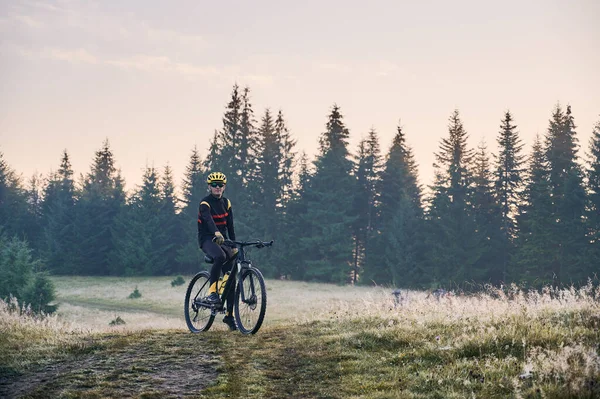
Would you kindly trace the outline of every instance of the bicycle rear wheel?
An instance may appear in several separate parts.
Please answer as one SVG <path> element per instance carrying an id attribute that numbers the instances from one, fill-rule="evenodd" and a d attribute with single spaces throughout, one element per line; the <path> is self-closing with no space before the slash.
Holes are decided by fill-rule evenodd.
<path id="1" fill-rule="evenodd" d="M 207 296 L 210 285 L 210 275 L 208 271 L 203 271 L 196 274 L 189 283 L 186 293 L 184 307 L 185 320 L 188 327 L 191 332 L 196 333 L 208 330 L 211 326 L 215 317 L 211 312 L 211 308 L 201 304 L 201 300 Z"/>
<path id="2" fill-rule="evenodd" d="M 242 272 L 242 276 L 239 280 L 235 296 L 235 317 L 239 331 L 244 334 L 255 334 L 261 326 L 265 316 L 267 301 L 267 296 L 264 279 L 260 271 L 255 268 L 251 268 Z"/>

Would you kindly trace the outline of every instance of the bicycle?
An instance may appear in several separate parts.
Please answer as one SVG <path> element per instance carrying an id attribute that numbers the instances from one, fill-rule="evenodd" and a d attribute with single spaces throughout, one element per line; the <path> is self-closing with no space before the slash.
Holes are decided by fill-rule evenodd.
<path id="1" fill-rule="evenodd" d="M 234 300 L 234 316 L 239 331 L 244 334 L 254 334 L 260 329 L 266 312 L 267 298 L 264 278 L 262 274 L 251 262 L 246 256 L 246 247 L 251 246 L 262 248 L 272 246 L 273 242 L 253 241 L 237 241 L 225 240 L 224 245 L 238 248 L 238 253 L 227 262 L 236 262 L 223 288 L 219 287 L 221 280 L 216 284 L 221 300 L 219 304 L 212 304 L 205 301 L 210 284 L 210 272 L 202 271 L 196 274 L 189 283 L 185 296 L 184 311 L 186 323 L 190 331 L 194 333 L 208 331 L 212 325 L 217 313 L 225 313 L 225 303 L 230 290 L 235 289 Z M 205 255 L 204 261 L 209 264 L 215 261 L 209 256 Z M 232 281 L 237 281 L 236 287 L 234 288 Z M 237 275 L 242 277 L 236 280 Z"/>

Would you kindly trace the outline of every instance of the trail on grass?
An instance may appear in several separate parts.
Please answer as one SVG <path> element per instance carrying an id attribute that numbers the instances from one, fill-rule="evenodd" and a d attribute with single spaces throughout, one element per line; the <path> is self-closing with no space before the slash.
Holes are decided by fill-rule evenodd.
<path id="1" fill-rule="evenodd" d="M 32 369 L 20 375 L 5 375 L 0 378 L 0 398 L 56 398 L 68 393 L 68 397 L 143 397 L 177 398 L 197 397 L 202 390 L 216 380 L 218 367 L 221 363 L 216 348 L 210 348 L 207 339 L 187 333 L 179 332 L 152 331 L 135 333 L 124 335 L 107 335 L 89 340 L 78 348 L 69 348 L 72 354 L 53 360 L 47 358 L 47 364 Z"/>

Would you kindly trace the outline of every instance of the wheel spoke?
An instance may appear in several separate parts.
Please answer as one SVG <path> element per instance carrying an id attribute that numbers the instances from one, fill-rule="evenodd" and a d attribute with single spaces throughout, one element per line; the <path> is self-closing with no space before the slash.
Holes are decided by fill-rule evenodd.
<path id="1" fill-rule="evenodd" d="M 184 308 L 186 323 L 191 332 L 196 332 L 205 331 L 210 328 L 214 320 L 214 316 L 211 311 L 211 308 L 202 302 L 202 299 L 207 296 L 208 292 L 209 282 L 210 277 L 208 272 L 204 271 L 199 273 L 191 280 L 186 293 Z"/>
<path id="2" fill-rule="evenodd" d="M 244 272 L 240 284 L 236 293 L 236 317 L 240 331 L 245 334 L 252 334 L 257 332 L 261 325 L 264 318 L 266 307 L 266 293 L 264 279 L 257 269 L 252 268 Z"/>

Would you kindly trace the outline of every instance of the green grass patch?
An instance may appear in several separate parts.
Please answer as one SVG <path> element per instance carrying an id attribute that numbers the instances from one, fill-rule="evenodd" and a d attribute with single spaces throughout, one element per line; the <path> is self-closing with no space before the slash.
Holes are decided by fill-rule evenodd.
<path id="1" fill-rule="evenodd" d="M 416 292 L 403 307 L 392 308 L 380 292 L 373 291 L 373 302 L 364 303 L 365 293 L 357 291 L 361 299 L 356 301 L 334 287 L 318 286 L 322 296 L 301 296 L 312 289 L 307 283 L 292 284 L 267 281 L 270 287 L 266 322 L 257 335 L 249 336 L 227 331 L 218 318 L 210 332 L 191 334 L 184 328 L 137 328 L 133 312 L 125 314 L 128 324 L 99 330 L 70 329 L 55 317 L 42 320 L 1 310 L 0 361 L 0 396 L 87 398 L 120 397 L 283 398 L 517 398 L 600 398 L 600 334 L 597 327 L 599 304 L 596 300 L 555 301 L 547 297 L 542 304 L 522 298 L 516 303 L 501 298 L 479 297 L 456 298 L 446 302 L 430 300 Z M 98 308 L 85 306 L 85 301 L 113 303 L 121 311 L 133 279 L 112 280 L 103 296 L 98 279 L 86 290 L 84 279 L 70 284 L 64 279 L 65 291 L 57 291 L 61 297 L 76 301 L 94 317 Z M 167 277 L 137 282 L 143 292 L 155 292 L 160 300 L 144 296 L 139 301 L 151 308 L 161 302 L 181 314 L 182 295 L 169 293 L 180 288 L 169 286 Z M 278 323 L 268 323 L 270 313 L 296 315 L 297 319 L 277 317 Z M 340 296 L 324 306 L 322 298 Z M 312 319 L 302 313 L 306 307 L 312 311 Z M 286 301 L 291 294 L 304 300 Z M 321 307 L 311 302 L 321 299 Z M 159 310 L 154 317 L 163 317 Z"/>

